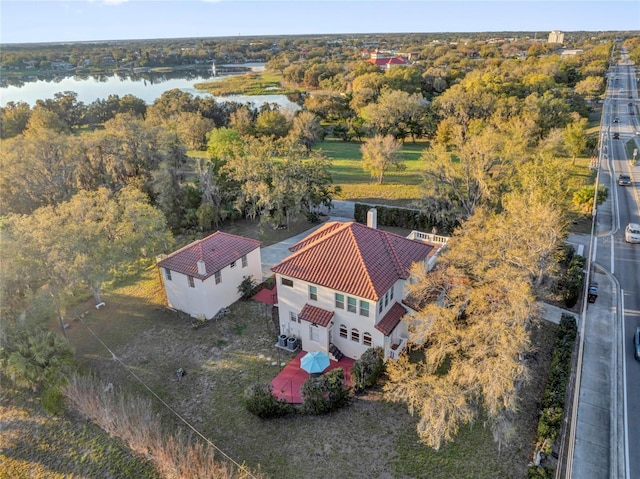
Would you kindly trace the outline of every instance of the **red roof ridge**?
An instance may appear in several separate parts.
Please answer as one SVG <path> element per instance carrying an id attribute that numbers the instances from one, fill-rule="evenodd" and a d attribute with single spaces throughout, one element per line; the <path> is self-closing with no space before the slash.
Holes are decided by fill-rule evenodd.
<path id="1" fill-rule="evenodd" d="M 391 245 L 390 239 L 388 234 L 383 234 L 384 242 L 385 246 L 388 248 L 391 258 L 392 256 L 394 266 L 399 278 L 405 278 L 406 276 L 405 268 L 403 268 L 401 264 L 396 251 L 392 244 Z"/>
<path id="2" fill-rule="evenodd" d="M 322 226 L 287 249 L 295 253 L 303 250 L 316 243 L 321 235 L 325 235 L 329 236 L 335 234 L 342 229 L 343 229 L 352 222 L 331 221 L 326 223 Z"/>
<path id="3" fill-rule="evenodd" d="M 359 243 L 356 239 L 354 233 L 354 229 L 349 227 L 350 236 L 353 242 L 358 253 L 358 257 L 361 264 L 364 270 L 368 272 L 367 265 L 362 255 L 362 252 L 359 247 Z M 379 298 L 379 296 L 374 285 L 370 274 L 366 274 L 366 280 L 374 297 Z M 364 226 L 360 224 L 353 222 L 353 226 Z"/>

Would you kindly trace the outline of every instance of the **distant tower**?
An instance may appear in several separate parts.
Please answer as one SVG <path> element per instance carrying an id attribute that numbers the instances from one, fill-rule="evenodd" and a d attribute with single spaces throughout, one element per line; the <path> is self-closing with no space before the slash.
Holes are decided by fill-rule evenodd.
<path id="1" fill-rule="evenodd" d="M 551 32 L 550 33 L 548 39 L 548 43 L 553 44 L 563 44 L 564 42 L 564 33 L 561 31 L 555 30 Z"/>

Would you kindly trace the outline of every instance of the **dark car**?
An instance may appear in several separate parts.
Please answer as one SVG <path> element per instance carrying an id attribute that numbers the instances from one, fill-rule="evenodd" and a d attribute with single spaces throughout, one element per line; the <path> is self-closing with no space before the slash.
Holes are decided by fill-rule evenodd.
<path id="1" fill-rule="evenodd" d="M 630 102 L 629 101 L 628 106 L 632 106 L 633 104 L 634 103 Z"/>
<path id="2" fill-rule="evenodd" d="M 640 360 L 640 326 L 638 326 L 634 335 L 634 342 L 635 350 L 634 355 L 636 359 Z"/>
<path id="3" fill-rule="evenodd" d="M 619 139 L 620 137 L 619 132 L 618 134 L 617 132 L 613 134 L 613 139 Z"/>
<path id="4" fill-rule="evenodd" d="M 618 178 L 618 185 L 623 186 L 631 186 L 631 179 L 629 175 L 625 174 L 620 174 Z"/>
<path id="5" fill-rule="evenodd" d="M 619 122 L 619 118 L 617 117 L 616 116 L 613 120 L 614 123 L 618 123 Z"/>

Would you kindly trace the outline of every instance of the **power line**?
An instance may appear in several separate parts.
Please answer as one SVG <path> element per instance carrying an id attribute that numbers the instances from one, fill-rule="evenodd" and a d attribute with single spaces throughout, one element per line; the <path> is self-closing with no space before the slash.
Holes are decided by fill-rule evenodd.
<path id="1" fill-rule="evenodd" d="M 248 476 L 254 479 L 258 479 L 246 467 L 240 464 L 223 451 L 205 436 L 183 417 L 168 404 L 126 365 L 101 339 L 84 321 L 81 317 L 75 316 L 111 355 L 113 360 L 117 361 L 128 372 L 162 404 L 188 427 L 199 436 L 208 444 L 228 460 L 240 469 L 248 474 Z"/>

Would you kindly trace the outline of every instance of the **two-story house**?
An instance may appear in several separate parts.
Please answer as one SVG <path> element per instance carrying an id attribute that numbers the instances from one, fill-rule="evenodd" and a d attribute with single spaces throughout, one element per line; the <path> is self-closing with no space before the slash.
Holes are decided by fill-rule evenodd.
<path id="1" fill-rule="evenodd" d="M 262 277 L 262 271 L 259 241 L 218 231 L 203 239 L 194 242 L 158 260 L 158 265 L 162 271 L 168 306 L 193 316 L 211 319 L 221 309 L 230 305 L 242 296 L 238 288 L 244 279 L 249 276 L 260 281 Z"/>
<path id="2" fill-rule="evenodd" d="M 386 358 L 396 359 L 401 350 L 406 346 L 407 326 L 401 319 L 408 311 L 402 303 L 411 266 L 418 261 L 426 264 L 435 246 L 353 222 L 329 222 L 290 248 L 292 254 L 272 268 L 277 281 L 280 332 L 301 340 L 303 350 L 312 351 L 319 350 L 337 357 L 341 353 L 356 360 L 369 347 L 383 347 Z"/>

